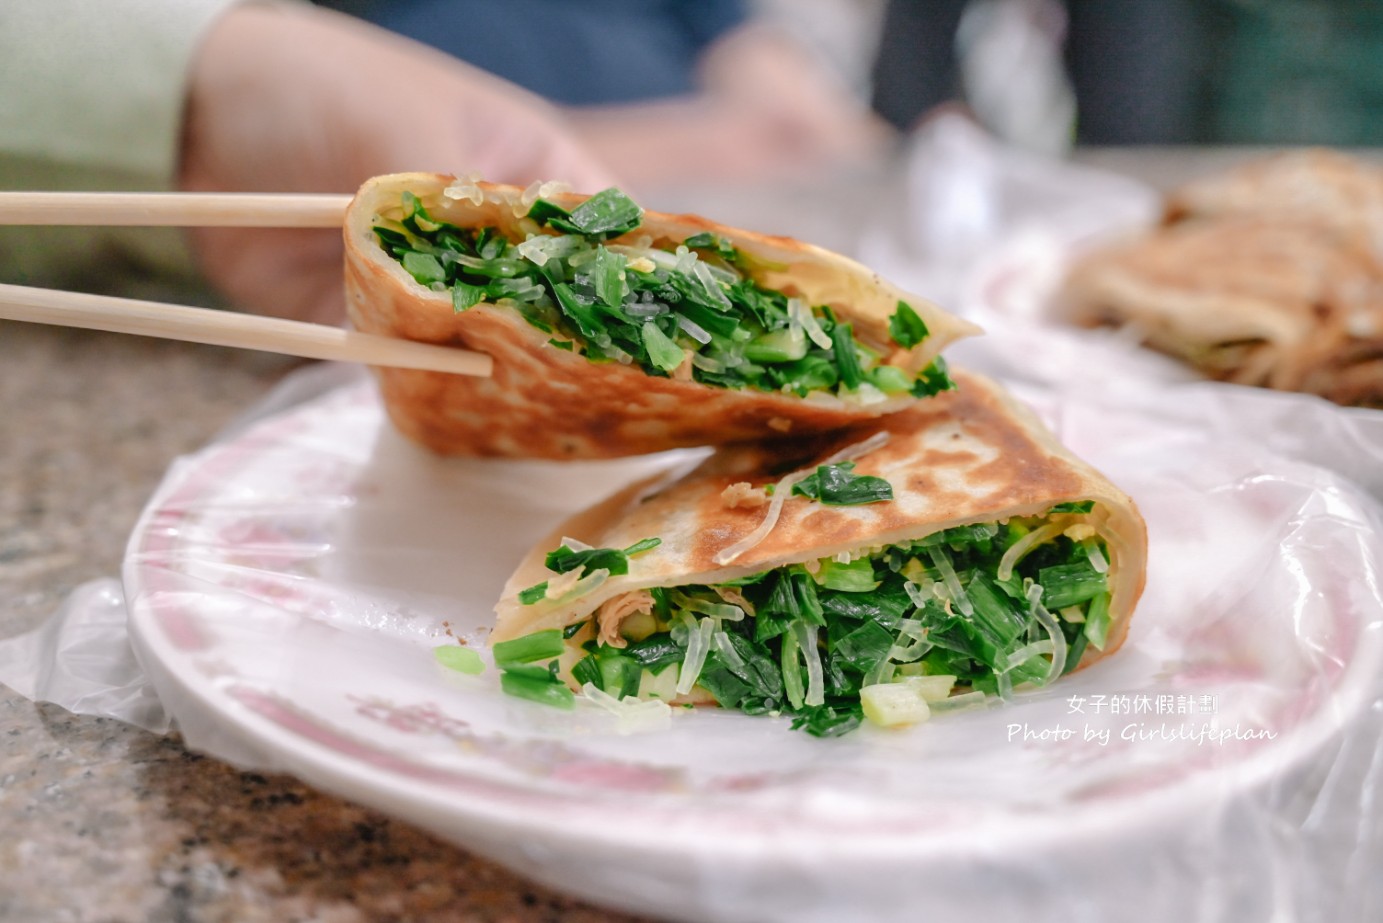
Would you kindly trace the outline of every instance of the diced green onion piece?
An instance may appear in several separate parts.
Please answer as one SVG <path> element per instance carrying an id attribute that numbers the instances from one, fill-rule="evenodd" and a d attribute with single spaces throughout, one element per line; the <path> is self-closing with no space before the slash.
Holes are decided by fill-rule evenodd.
<path id="1" fill-rule="evenodd" d="M 710 232 L 703 232 L 687 238 L 683 241 L 683 245 L 690 249 L 705 249 L 710 250 L 729 263 L 735 263 L 739 258 L 738 250 L 725 238 Z"/>
<path id="2" fill-rule="evenodd" d="M 601 686 L 602 680 L 599 664 L 594 652 L 577 661 L 571 668 L 571 674 L 574 680 L 582 685 L 593 684 L 597 686 Z"/>
<path id="3" fill-rule="evenodd" d="M 497 643 L 493 646 L 492 651 L 496 663 L 503 667 L 515 664 L 525 664 L 554 659 L 561 655 L 564 649 L 564 642 L 561 629 L 549 629 L 532 633 L 519 638 Z"/>
<path id="4" fill-rule="evenodd" d="M 420 284 L 424 286 L 429 286 L 434 283 L 445 282 L 446 272 L 438 258 L 430 254 L 417 252 L 407 252 L 402 259 L 403 268 Z"/>
<path id="5" fill-rule="evenodd" d="M 638 227 L 644 214 L 643 209 L 617 188 L 612 187 L 599 192 L 587 199 L 570 212 L 570 221 L 580 233 L 588 237 L 606 237 L 625 233 Z"/>
<path id="6" fill-rule="evenodd" d="M 973 620 L 997 649 L 1010 645 L 1024 628 L 1024 619 L 1015 611 L 1012 603 L 1002 591 L 996 589 L 987 577 L 977 576 L 969 585 L 967 596 L 973 608 Z"/>
<path id="7" fill-rule="evenodd" d="M 649 537 L 638 541 L 623 549 L 625 556 L 633 556 L 661 545 L 661 539 L 658 537 Z"/>
<path id="8" fill-rule="evenodd" d="M 830 559 L 821 560 L 818 570 L 812 576 L 818 584 L 825 588 L 855 593 L 870 592 L 877 588 L 880 582 L 875 577 L 872 563 L 868 557 L 857 559 L 847 564 Z"/>
<path id="9" fill-rule="evenodd" d="M 459 281 L 453 283 L 451 291 L 453 308 L 455 313 L 461 313 L 467 310 L 484 299 L 485 291 L 483 287 L 469 284 Z"/>
<path id="10" fill-rule="evenodd" d="M 653 365 L 665 372 L 671 372 L 683 364 L 685 357 L 685 351 L 673 341 L 651 320 L 642 325 L 642 340 Z"/>
<path id="11" fill-rule="evenodd" d="M 618 649 L 609 648 L 605 650 L 614 652 L 613 656 L 609 655 L 599 658 L 597 662 L 600 676 L 599 688 L 618 698 L 637 693 L 643 668 L 631 659 L 618 654 Z"/>
<path id="12" fill-rule="evenodd" d="M 791 489 L 791 495 L 805 496 L 828 505 L 854 505 L 893 500 L 892 485 L 886 480 L 877 476 L 853 474 L 855 464 L 852 460 L 832 464 L 819 466 L 814 473 L 798 481 Z"/>
<path id="13" fill-rule="evenodd" d="M 1038 581 L 1044 589 L 1043 603 L 1049 609 L 1059 609 L 1087 601 L 1108 589 L 1105 575 L 1095 571 L 1088 559 L 1080 559 L 1074 563 L 1057 565 L 1041 568 L 1038 572 Z"/>
<path id="14" fill-rule="evenodd" d="M 1084 634 L 1088 641 L 1099 650 L 1104 650 L 1111 621 L 1109 610 L 1110 596 L 1107 592 L 1093 598 L 1087 608 Z"/>
<path id="15" fill-rule="evenodd" d="M 908 683 L 890 683 L 864 686 L 860 690 L 860 698 L 865 718 L 875 725 L 883 727 L 897 727 L 925 722 L 930 716 L 930 706 L 917 689 Z"/>
<path id="16" fill-rule="evenodd" d="M 584 685 L 589 683 L 617 698 L 637 693 L 643 668 L 639 663 L 617 648 L 601 645 L 572 668 L 572 676 L 579 683 Z"/>
<path id="17" fill-rule="evenodd" d="M 805 702 L 805 690 L 802 677 L 802 667 L 799 661 L 799 644 L 796 634 L 790 630 L 782 635 L 780 665 L 783 677 L 785 693 L 794 708 L 801 709 Z"/>
<path id="18" fill-rule="evenodd" d="M 744 345 L 744 357 L 753 362 L 762 362 L 778 363 L 800 360 L 807 355 L 809 342 L 805 332 L 799 328 L 784 328 L 762 334 Z"/>
<path id="19" fill-rule="evenodd" d="M 1056 504 L 1050 510 L 1051 513 L 1089 513 L 1093 510 L 1094 505 L 1094 501 L 1073 501 Z"/>
<path id="20" fill-rule="evenodd" d="M 518 595 L 519 602 L 524 605 L 530 605 L 539 601 L 545 598 L 548 587 L 548 582 L 544 581 L 540 583 L 522 590 Z"/>
<path id="21" fill-rule="evenodd" d="M 917 397 L 926 397 L 957 388 L 954 380 L 949 376 L 948 365 L 943 357 L 937 356 L 928 367 L 919 373 L 911 389 L 911 393 Z"/>
<path id="22" fill-rule="evenodd" d="M 443 645 L 433 649 L 435 658 L 438 663 L 447 668 L 468 675 L 477 675 L 483 672 L 485 667 L 483 660 L 475 651 L 469 648 L 455 645 Z"/>
<path id="23" fill-rule="evenodd" d="M 803 700 L 806 706 L 818 706 L 824 704 L 824 670 L 818 645 L 818 633 L 819 627 L 796 621 L 791 627 L 806 668 L 807 682 L 804 692 Z"/>
<path id="24" fill-rule="evenodd" d="M 411 192 L 405 191 L 402 198 L 406 213 L 405 224 L 411 225 L 412 229 L 424 234 L 430 234 L 446 229 L 457 230 L 455 226 L 439 220 L 434 219 L 429 215 L 420 198 Z"/>
<path id="25" fill-rule="evenodd" d="M 891 395 L 908 393 L 912 389 L 913 382 L 902 369 L 889 365 L 879 365 L 870 372 L 867 377 L 870 383 L 886 394 Z"/>
<path id="26" fill-rule="evenodd" d="M 545 555 L 545 567 L 556 573 L 565 573 L 582 568 L 583 575 L 603 568 L 613 575 L 622 575 L 628 572 L 628 555 L 619 549 L 597 548 L 587 548 L 577 551 L 563 545 Z"/>
<path id="27" fill-rule="evenodd" d="M 501 690 L 510 695 L 553 707 L 569 710 L 574 708 L 575 698 L 571 690 L 564 684 L 553 679 L 545 680 L 514 672 L 503 672 L 500 677 Z"/>
<path id="28" fill-rule="evenodd" d="M 545 199 L 539 198 L 533 204 L 526 216 L 542 225 L 546 225 L 574 233 L 576 229 L 570 222 L 570 212 L 560 206 Z"/>
<path id="29" fill-rule="evenodd" d="M 793 729 L 801 729 L 814 736 L 821 738 L 830 738 L 844 735 L 858 727 L 861 721 L 861 708 L 857 705 L 852 706 L 821 705 L 801 711 L 794 719 L 791 725 Z"/>
<path id="30" fill-rule="evenodd" d="M 851 324 L 836 324 L 830 334 L 832 341 L 835 358 L 840 371 L 841 380 L 847 389 L 855 390 L 863 380 L 863 373 L 855 347 Z"/>
<path id="31" fill-rule="evenodd" d="M 1068 674 L 1077 668 L 1087 646 L 1089 642 L 1087 635 L 1082 630 L 1069 645 L 1066 663 L 1062 675 Z"/>
<path id="32" fill-rule="evenodd" d="M 617 308 L 622 304 L 628 287 L 625 281 L 624 271 L 627 264 L 626 257 L 601 246 L 596 249 L 596 255 L 591 267 L 592 284 L 597 298 L 606 305 L 612 308 Z"/>
<path id="33" fill-rule="evenodd" d="M 868 674 L 873 668 L 887 657 L 894 642 L 893 634 L 871 619 L 866 619 L 859 627 L 835 641 L 833 648 L 834 657 L 844 666 L 862 674 Z"/>
<path id="34" fill-rule="evenodd" d="M 889 325 L 890 337 L 903 348 L 910 349 L 923 341 L 929 334 L 926 324 L 913 308 L 905 302 L 899 300 L 894 314 L 890 316 Z"/>
<path id="35" fill-rule="evenodd" d="M 804 571 L 794 569 L 781 571 L 778 575 L 769 598 L 758 610 L 755 627 L 755 642 L 761 642 L 784 632 L 791 621 L 798 620 L 817 625 L 825 625 L 825 619 L 815 584 Z"/>

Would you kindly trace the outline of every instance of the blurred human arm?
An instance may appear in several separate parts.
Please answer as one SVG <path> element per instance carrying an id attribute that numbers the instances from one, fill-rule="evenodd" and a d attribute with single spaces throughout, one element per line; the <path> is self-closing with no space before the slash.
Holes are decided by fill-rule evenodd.
<path id="1" fill-rule="evenodd" d="M 235 0 L 3 0 L 0 4 L 0 188 L 69 191 L 168 191 L 175 183 L 186 72 L 200 36 Z M 0 226 L 0 280 L 155 297 L 204 298 L 183 234 L 173 229 L 148 229 Z"/>
<path id="2" fill-rule="evenodd" d="M 24 162 L 34 167 L 27 176 L 6 174 L 4 186 L 29 186 L 39 176 L 47 187 L 199 190 L 352 192 L 372 174 L 411 170 L 483 174 L 487 179 L 525 183 L 535 179 L 564 179 L 578 189 L 598 189 L 612 177 L 568 135 L 556 110 L 535 97 L 431 49 L 335 13 L 296 3 L 230 3 L 225 0 L 136 0 L 115 5 L 97 0 L 5 0 L 25 13 L 17 24 L 53 50 L 54 59 L 34 61 L 32 73 L 8 68 L 0 99 L 9 104 L 56 81 L 61 91 L 33 108 L 49 111 L 43 126 L 3 145 L 0 164 Z M 206 278 L 234 304 L 249 310 L 334 323 L 344 317 L 340 232 L 331 231 L 198 229 L 186 237 Z M 73 46 L 96 48 L 89 64 Z M 82 254 L 70 251 L 57 256 L 73 263 Z M 11 35 L 3 44 L 23 45 L 24 37 Z"/>

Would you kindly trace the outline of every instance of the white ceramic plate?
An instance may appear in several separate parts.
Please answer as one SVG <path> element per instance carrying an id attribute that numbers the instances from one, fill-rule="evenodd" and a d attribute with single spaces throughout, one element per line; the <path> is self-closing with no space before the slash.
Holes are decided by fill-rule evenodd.
<path id="1" fill-rule="evenodd" d="M 1098 919 L 1204 918 L 1207 891 L 1238 902 L 1235 919 L 1268 918 L 1276 854 L 1264 837 L 1284 808 L 1284 779 L 1310 780 L 1368 700 L 1380 671 L 1378 586 L 1359 579 L 1378 565 L 1380 544 L 1368 502 L 1316 470 L 1213 432 L 1171 394 L 1162 410 L 1114 413 L 1097 401 L 1030 394 L 1064 439 L 1138 499 L 1151 527 L 1149 583 L 1127 644 L 1116 657 L 1008 706 L 946 716 L 898 733 L 866 727 L 841 739 L 819 740 L 788 729 L 785 721 L 701 710 L 675 713 L 671 729 L 628 735 L 593 705 L 568 714 L 501 695 L 493 669 L 473 678 L 439 668 L 430 650 L 455 635 L 479 641 L 511 566 L 560 519 L 670 459 L 575 464 L 437 459 L 403 442 L 386 423 L 372 386 L 362 381 L 280 414 L 175 466 L 132 535 L 124 574 L 135 648 L 190 744 L 237 763 L 290 772 L 315 785 L 405 818 L 551 885 L 612 906 L 689 920 L 985 919 L 1031 919 L 1035 900 L 1047 917 Z"/>

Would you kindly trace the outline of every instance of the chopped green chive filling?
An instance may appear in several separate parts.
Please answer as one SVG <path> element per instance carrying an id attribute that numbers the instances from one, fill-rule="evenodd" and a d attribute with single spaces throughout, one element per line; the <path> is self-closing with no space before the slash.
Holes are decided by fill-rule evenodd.
<path id="1" fill-rule="evenodd" d="M 921 342 L 927 336 L 929 332 L 923 320 L 911 306 L 899 300 L 895 313 L 890 317 L 890 334 L 894 341 L 906 348 L 910 348 Z"/>
<path id="2" fill-rule="evenodd" d="M 533 633 L 520 638 L 495 644 L 492 650 L 496 664 L 501 670 L 500 681 L 502 690 L 511 695 L 555 707 L 570 709 L 574 707 L 574 694 L 557 675 L 557 659 L 565 649 L 562 630 L 552 629 Z"/>
<path id="3" fill-rule="evenodd" d="M 866 719 L 885 726 L 918 722 L 949 695 L 1004 696 L 1021 683 L 1041 686 L 1074 669 L 1088 644 L 1102 650 L 1110 627 L 1106 550 L 1080 518 L 1089 506 L 1074 504 L 1054 508 L 1044 516 L 959 526 L 916 541 L 887 546 L 852 560 L 822 559 L 808 565 L 791 565 L 721 584 L 647 589 L 643 608 L 614 626 L 625 645 L 608 644 L 612 626 L 598 624 L 600 613 L 564 632 L 585 654 L 570 671 L 577 684 L 590 683 L 612 696 L 671 699 L 697 692 L 723 706 L 752 714 L 789 714 L 793 727 L 821 737 L 847 733 Z"/>
<path id="4" fill-rule="evenodd" d="M 662 542 L 657 536 L 638 541 L 624 549 L 588 548 L 577 550 L 565 544 L 545 555 L 545 565 L 548 570 L 561 574 L 579 570 L 579 576 L 584 577 L 598 571 L 605 571 L 607 576 L 628 574 L 629 557 L 658 546 Z M 545 581 L 520 591 L 518 595 L 520 602 L 526 605 L 542 600 L 548 593 L 550 581 Z"/>
<path id="5" fill-rule="evenodd" d="M 827 505 L 858 505 L 894 499 L 892 487 L 888 480 L 875 476 L 853 474 L 853 470 L 856 466 L 852 460 L 819 466 L 815 472 L 799 481 L 792 487 L 791 494 L 810 498 Z"/>
<path id="6" fill-rule="evenodd" d="M 561 655 L 564 648 L 562 633 L 557 629 L 551 629 L 530 634 L 523 637 L 495 644 L 493 648 L 493 654 L 497 665 L 505 669 L 518 665 L 551 660 Z"/>
<path id="7" fill-rule="evenodd" d="M 955 387 L 940 357 L 916 375 L 882 362 L 880 352 L 856 339 L 851 324 L 838 322 L 831 310 L 757 285 L 745 272 L 753 261 L 718 234 L 693 234 L 673 250 L 606 242 L 639 227 L 644 211 L 618 189 L 606 189 L 569 211 L 539 198 L 526 217 L 547 230 L 513 241 L 492 227 L 473 231 L 433 218 L 415 194 L 405 192 L 401 220 L 382 220 L 373 228 L 381 244 L 422 287 L 450 292 L 454 310 L 461 313 L 484 301 L 513 307 L 533 326 L 553 336 L 552 345 L 584 354 L 589 360 L 634 363 L 651 376 L 682 378 L 713 386 L 805 395 L 816 391 L 866 398 L 910 393 L 921 398 Z M 895 344 L 910 349 L 928 336 L 927 327 L 912 306 L 900 301 L 888 327 Z"/>
<path id="8" fill-rule="evenodd" d="M 500 681 L 502 690 L 509 695 L 530 700 L 545 705 L 566 709 L 574 709 L 575 695 L 554 673 L 544 671 L 530 672 L 509 671 L 501 672 Z"/>

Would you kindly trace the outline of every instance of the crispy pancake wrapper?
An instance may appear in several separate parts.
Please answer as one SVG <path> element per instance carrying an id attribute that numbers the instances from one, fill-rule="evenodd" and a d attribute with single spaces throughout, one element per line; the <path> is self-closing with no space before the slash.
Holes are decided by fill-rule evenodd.
<path id="1" fill-rule="evenodd" d="M 958 374 L 959 389 L 890 417 L 796 444 L 742 446 L 723 449 L 679 480 L 639 484 L 576 516 L 533 549 L 511 577 L 496 608 L 499 617 L 491 639 L 496 642 L 577 623 L 614 598 L 639 589 L 721 583 L 774 568 L 916 540 L 952 527 L 1043 515 L 1058 504 L 1094 501 L 1089 513 L 1070 514 L 1071 520 L 1089 524 L 1107 546 L 1111 625 L 1103 651 L 1087 647 L 1081 666 L 1114 652 L 1122 642 L 1144 583 L 1147 555 L 1146 527 L 1133 501 L 1098 472 L 1065 450 L 1029 410 L 985 378 Z M 760 542 L 727 561 L 727 554 L 764 522 L 766 507 L 729 507 L 724 493 L 733 483 L 771 484 L 791 472 L 810 468 L 854 446 L 878 444 L 886 432 L 882 445 L 855 456 L 858 474 L 883 477 L 893 485 L 894 500 L 858 506 L 829 506 L 798 495 L 784 499 L 776 524 Z M 522 604 L 519 592 L 553 576 L 543 559 L 565 536 L 596 547 L 622 548 L 652 536 L 662 540 L 656 548 L 629 558 L 629 574 L 609 577 L 588 593 Z"/>
<path id="2" fill-rule="evenodd" d="M 350 320 L 361 331 L 478 350 L 495 358 L 494 377 L 483 379 L 401 369 L 378 369 L 377 375 L 390 418 L 406 436 L 441 454 L 559 458 L 619 457 L 669 449 L 831 430 L 902 409 L 919 400 L 907 393 L 864 404 L 817 391 L 804 398 L 785 393 L 727 389 L 646 374 L 639 366 L 595 361 L 548 344 L 552 335 L 529 324 L 513 307 L 482 302 L 461 313 L 455 313 L 449 292 L 425 289 L 379 244 L 373 229 L 379 219 L 400 216 L 403 192 L 417 194 L 433 217 L 467 228 L 496 227 L 519 238 L 541 229 L 526 215 L 533 201 L 519 187 L 459 182 L 452 176 L 402 173 L 373 179 L 360 190 L 345 216 L 346 284 Z M 920 298 L 900 290 L 856 262 L 802 242 L 724 227 L 699 217 L 645 212 L 641 226 L 611 244 L 652 239 L 652 245 L 674 247 L 690 236 L 709 230 L 727 239 L 759 267 L 747 273 L 759 284 L 801 297 L 810 305 L 830 305 L 841 321 L 851 323 L 858 338 L 886 351 L 882 361 L 914 373 L 926 367 L 946 345 L 979 329 Z M 931 334 L 908 350 L 889 339 L 889 318 L 901 299 L 914 307 Z M 556 194 L 544 198 L 569 210 L 586 199 L 582 195 Z"/>

